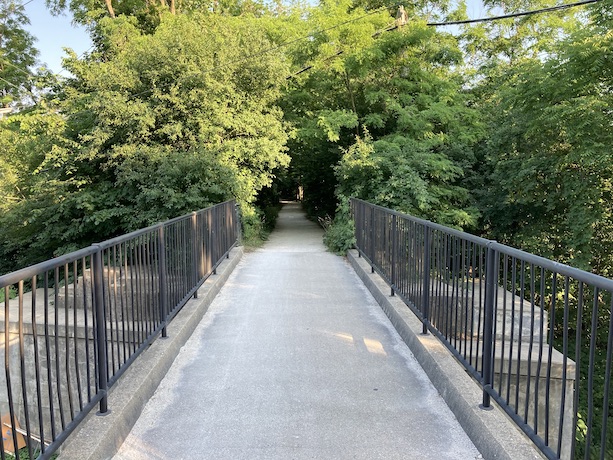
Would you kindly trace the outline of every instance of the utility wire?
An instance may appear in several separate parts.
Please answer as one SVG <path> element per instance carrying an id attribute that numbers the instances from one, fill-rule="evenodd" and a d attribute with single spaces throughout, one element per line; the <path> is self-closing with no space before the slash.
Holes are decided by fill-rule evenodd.
<path id="1" fill-rule="evenodd" d="M 239 59 L 224 62 L 207 69 L 200 71 L 199 74 L 206 74 L 225 67 L 250 60 L 273 52 L 288 46 L 338 28 L 351 23 L 356 22 L 384 10 L 398 7 L 402 2 L 393 5 L 380 7 L 370 11 L 365 14 L 342 22 L 329 27 L 317 30 L 270 48 L 242 57 Z M 151 88 L 135 94 L 130 97 L 137 97 L 148 93 L 154 89 Z"/>
<path id="2" fill-rule="evenodd" d="M 88 49 L 84 51 L 79 55 L 78 54 L 77 59 L 80 59 L 95 48 L 95 44 L 92 44 Z M 61 73 L 65 72 L 67 70 L 64 68 L 63 67 L 60 71 L 54 74 L 57 77 L 59 77 Z"/>
<path id="3" fill-rule="evenodd" d="M 21 88 L 17 85 L 1 77 L 0 76 L 0 80 L 4 81 L 7 84 L 19 90 L 23 89 Z"/>
<path id="4" fill-rule="evenodd" d="M 243 57 L 239 59 L 225 62 L 199 72 L 201 74 L 206 73 L 210 73 L 221 68 L 253 59 L 276 51 L 304 40 L 312 38 L 317 35 L 330 31 L 351 23 L 358 21 L 387 9 L 396 8 L 403 4 L 402 1 L 395 4 L 377 8 L 367 12 L 363 15 L 347 20 L 329 27 L 317 30 L 267 49 Z M 474 23 L 494 21 L 504 19 L 538 14 L 571 8 L 588 4 L 596 3 L 603 0 L 583 0 L 578 2 L 534 10 L 497 16 L 465 20 L 427 23 L 426 25 L 432 27 L 468 24 Z M 394 25 L 372 35 L 377 36 L 384 32 L 387 32 L 398 29 L 399 25 Z M 314 65 L 310 65 L 301 69 L 297 72 L 289 76 L 288 79 L 311 69 Z M 130 98 L 138 97 L 153 91 L 153 87 L 141 92 L 131 95 Z M 342 50 L 324 59 L 326 61 L 343 54 Z M 94 47 L 93 47 L 81 54 L 81 57 Z M 35 0 L 28 0 L 24 6 Z M 59 76 L 64 70 L 63 70 L 54 75 Z"/>
<path id="5" fill-rule="evenodd" d="M 457 25 L 493 21 L 510 18 L 525 16 L 566 9 L 602 1 L 603 0 L 584 0 L 579 2 L 569 4 L 565 4 L 541 9 L 490 17 L 481 18 L 456 21 L 451 21 L 435 23 L 426 23 L 426 25 L 431 27 Z M 377 37 L 383 33 L 392 31 L 397 29 L 401 26 L 394 24 L 372 35 L 373 37 Z M 315 65 L 311 64 L 288 76 L 288 80 L 311 69 Z M 343 54 L 342 49 L 336 53 L 323 59 L 324 62 Z"/>
<path id="6" fill-rule="evenodd" d="M 206 73 L 216 70 L 225 66 L 249 60 L 272 52 L 322 33 L 335 29 L 347 24 L 358 21 L 372 15 L 380 12 L 386 9 L 396 8 L 405 3 L 401 1 L 395 4 L 374 9 L 361 16 L 342 22 L 330 27 L 318 30 L 268 49 L 249 55 L 237 60 L 220 64 L 204 71 Z M 535 10 L 510 14 L 506 15 L 459 21 L 453 21 L 434 23 L 427 23 L 426 25 L 431 27 L 438 26 L 456 25 L 480 22 L 493 21 L 508 18 L 537 14 L 580 6 L 592 3 L 596 3 L 603 0 L 583 0 L 583 1 Z M 399 25 L 395 25 L 385 29 L 381 32 L 388 32 L 397 29 Z"/>
<path id="7" fill-rule="evenodd" d="M 588 4 L 596 3 L 603 0 L 584 0 L 579 2 L 555 6 L 541 9 L 522 12 L 506 14 L 506 15 L 495 16 L 483 18 L 435 23 L 427 23 L 427 26 L 439 26 L 458 25 L 482 22 L 486 22 L 518 17 L 538 14 L 571 8 Z"/>
<path id="8" fill-rule="evenodd" d="M 388 6 L 384 6 L 368 11 L 363 15 L 353 18 L 347 20 L 329 27 L 317 30 L 267 49 L 248 55 L 236 60 L 225 62 L 199 72 L 200 74 L 210 73 L 221 68 L 246 61 L 268 54 L 299 42 L 338 28 L 351 23 L 358 21 L 387 9 L 396 8 L 402 4 L 401 2 Z M 150 88 L 141 92 L 132 95 L 131 97 L 138 97 L 154 90 Z M 31 76 L 30 73 L 10 63 L 8 64 Z M 89 49 L 82 53 L 79 57 L 82 57 L 95 46 L 92 45 Z M 23 6 L 36 0 L 29 0 L 21 6 Z M 61 71 L 54 75 L 58 76 L 66 69 L 62 69 Z"/>
<path id="9" fill-rule="evenodd" d="M 33 77 L 33 75 L 29 72 L 20 67 L 5 59 L 0 58 L 2 64 L 4 65 L 8 65 L 12 67 L 20 72 L 25 75 L 31 77 Z"/>

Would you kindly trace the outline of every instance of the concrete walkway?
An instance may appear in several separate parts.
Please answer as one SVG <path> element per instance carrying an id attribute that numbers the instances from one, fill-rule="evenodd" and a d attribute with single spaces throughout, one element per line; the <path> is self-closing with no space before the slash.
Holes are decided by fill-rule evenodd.
<path id="1" fill-rule="evenodd" d="M 472 459 L 481 457 L 376 303 L 345 260 L 324 250 L 321 230 L 305 218 L 297 204 L 286 204 L 281 213 L 276 231 L 260 250 L 246 254 L 181 352 L 114 459 L 118 460 L 161 459 Z"/>

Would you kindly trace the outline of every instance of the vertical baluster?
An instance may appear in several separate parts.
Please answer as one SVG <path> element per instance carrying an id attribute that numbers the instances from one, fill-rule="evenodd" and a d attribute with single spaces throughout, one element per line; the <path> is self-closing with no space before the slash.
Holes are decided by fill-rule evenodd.
<path id="1" fill-rule="evenodd" d="M 497 251 L 489 244 L 487 248 L 486 277 L 486 293 L 484 317 L 483 356 L 483 398 L 481 407 L 485 409 L 490 408 L 491 400 L 489 391 L 492 389 L 493 371 L 493 363 L 494 359 L 492 345 L 493 347 L 493 332 L 495 292 L 497 287 L 497 276 L 498 272 L 497 267 Z"/>
<path id="2" fill-rule="evenodd" d="M 160 315 L 163 326 L 162 331 L 162 337 L 167 337 L 167 322 L 168 310 L 167 287 L 166 255 L 166 250 L 164 228 L 163 224 L 158 227 L 158 236 L 159 278 L 159 295 Z"/>
<path id="3" fill-rule="evenodd" d="M 96 323 L 96 333 L 98 372 L 98 389 L 103 395 L 99 405 L 99 414 L 103 415 L 108 412 L 108 401 L 107 397 L 108 383 L 108 371 L 106 325 L 103 284 L 103 268 L 102 251 L 98 246 L 98 250 L 93 254 L 92 259 L 93 282 L 94 288 L 94 304 Z"/>

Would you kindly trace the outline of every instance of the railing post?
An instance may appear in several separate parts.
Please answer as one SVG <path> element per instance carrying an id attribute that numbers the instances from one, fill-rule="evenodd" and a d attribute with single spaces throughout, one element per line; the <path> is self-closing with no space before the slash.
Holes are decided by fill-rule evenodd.
<path id="1" fill-rule="evenodd" d="M 199 251 L 197 224 L 197 213 L 193 211 L 191 218 L 191 229 L 193 244 L 192 243 L 193 257 L 193 265 L 194 287 L 198 284 L 201 278 L 200 274 Z M 198 290 L 196 290 L 193 297 L 198 299 Z"/>
<path id="2" fill-rule="evenodd" d="M 491 390 L 493 378 L 493 363 L 494 359 L 493 354 L 493 336 L 494 314 L 495 316 L 494 305 L 495 293 L 497 285 L 497 279 L 498 271 L 496 265 L 497 252 L 489 243 L 487 249 L 486 276 L 486 287 L 484 311 L 483 355 L 483 364 L 482 368 L 483 376 L 483 400 L 480 406 L 483 409 L 490 409 L 491 398 L 488 390 Z"/>
<path id="3" fill-rule="evenodd" d="M 225 208 L 225 223 L 226 221 L 225 230 L 225 238 L 226 244 L 224 249 L 226 252 L 226 259 L 229 259 L 230 253 L 229 249 L 231 245 L 231 239 L 230 241 L 231 234 L 231 230 L 233 227 L 233 208 L 230 207 L 230 203 L 223 207 Z"/>
<path id="4" fill-rule="evenodd" d="M 214 213 L 212 217 L 211 232 L 210 236 L 211 240 L 212 254 L 212 262 L 214 266 L 212 273 L 213 275 L 217 275 L 217 270 L 216 263 L 219 257 L 219 242 L 217 237 L 218 231 L 217 225 L 219 224 L 219 208 L 217 205 L 214 209 Z"/>
<path id="5" fill-rule="evenodd" d="M 97 359 L 97 369 L 98 387 L 103 396 L 100 402 L 98 415 L 106 415 L 108 412 L 108 368 L 106 327 L 105 300 L 104 293 L 102 249 L 98 244 L 93 246 L 98 248 L 92 255 L 92 273 L 94 293 L 94 305 L 96 324 L 96 342 L 98 354 Z"/>
<path id="6" fill-rule="evenodd" d="M 164 225 L 161 224 L 158 229 L 158 240 L 159 262 L 158 271 L 159 269 L 159 294 L 160 316 L 163 325 L 162 332 L 162 337 L 167 338 L 167 319 L 168 315 L 167 282 L 166 250 L 165 241 Z"/>
<path id="7" fill-rule="evenodd" d="M 394 213 L 392 216 L 392 228 L 391 235 L 392 243 L 391 266 L 391 296 L 395 296 L 396 276 L 396 264 L 397 240 L 397 228 L 396 230 L 397 222 L 397 217 Z"/>
<path id="8" fill-rule="evenodd" d="M 422 334 L 428 334 L 429 319 L 430 286 L 431 248 L 431 232 L 430 227 L 426 224 L 424 227 L 424 242 L 423 273 L 423 290 L 422 317 L 423 315 L 422 324 Z"/>
<path id="9" fill-rule="evenodd" d="M 355 247 L 358 251 L 358 257 L 361 257 L 359 247 L 360 249 L 360 242 L 359 227 L 357 224 L 356 212 L 354 204 L 354 200 L 351 196 L 349 199 L 349 207 L 350 219 L 353 224 L 354 228 Z"/>
<path id="10" fill-rule="evenodd" d="M 242 240 L 241 229 L 241 225 L 240 218 L 241 214 L 239 204 L 236 202 L 234 202 L 235 212 L 234 228 L 233 229 L 234 242 L 239 242 Z"/>
<path id="11" fill-rule="evenodd" d="M 370 239 L 370 252 L 369 256 L 371 263 L 371 273 L 375 272 L 374 264 L 375 264 L 374 256 L 375 248 L 375 233 L 376 235 L 375 226 L 375 208 L 371 205 L 371 216 L 370 234 L 371 232 Z"/>

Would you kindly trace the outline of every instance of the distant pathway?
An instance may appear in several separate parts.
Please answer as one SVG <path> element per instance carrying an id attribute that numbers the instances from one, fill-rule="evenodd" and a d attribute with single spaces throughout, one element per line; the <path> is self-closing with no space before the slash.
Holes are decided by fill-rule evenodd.
<path id="1" fill-rule="evenodd" d="M 479 458 L 478 453 L 378 306 L 344 259 L 324 251 L 321 230 L 305 218 L 298 204 L 286 204 L 280 215 L 277 228 L 262 249 L 246 254 L 179 355 L 114 460 L 165 459 L 406 459 L 467 460 Z"/>

